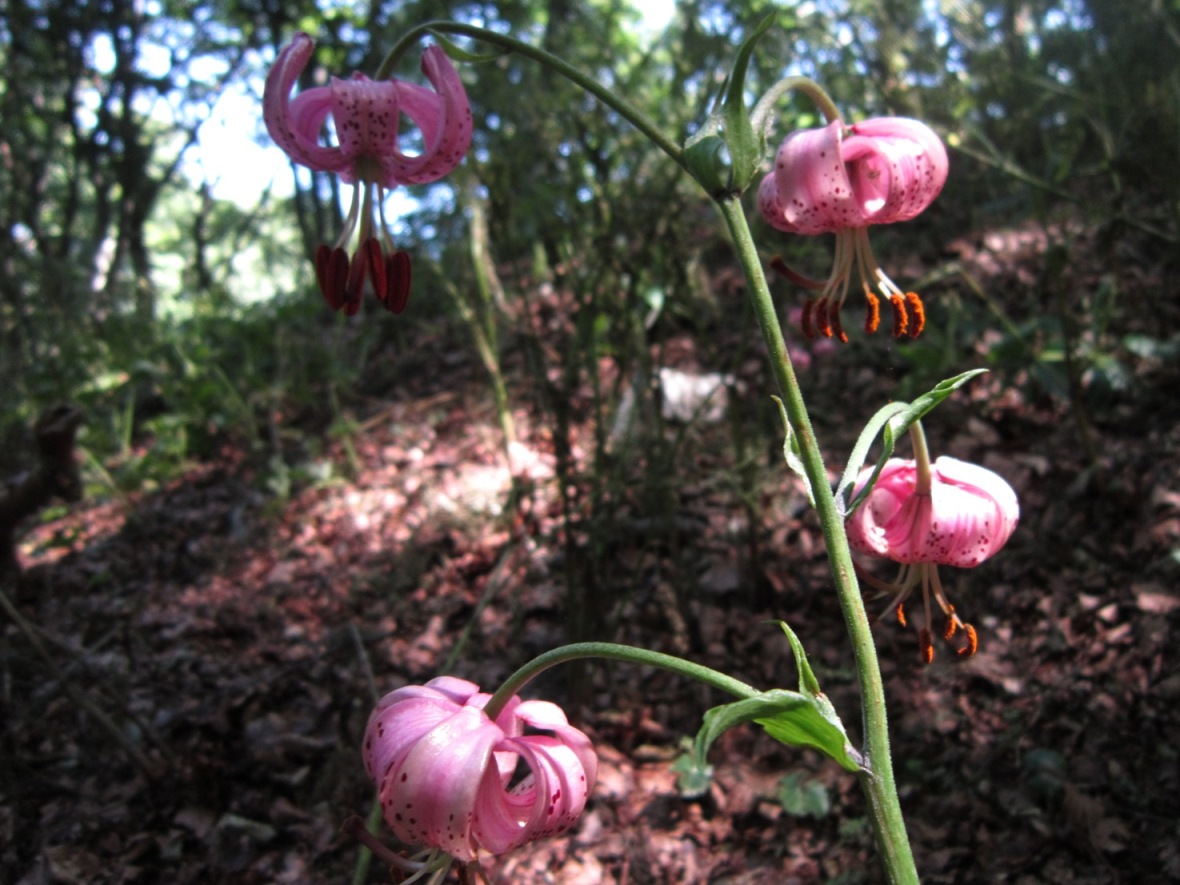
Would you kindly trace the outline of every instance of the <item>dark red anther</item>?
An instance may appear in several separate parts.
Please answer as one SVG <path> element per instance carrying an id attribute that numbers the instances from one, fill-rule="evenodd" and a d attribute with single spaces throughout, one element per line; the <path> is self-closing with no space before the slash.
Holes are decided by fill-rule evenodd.
<path id="1" fill-rule="evenodd" d="M 910 338 L 917 338 L 923 330 L 926 322 L 924 306 L 922 300 L 916 292 L 907 292 L 905 298 L 909 316 L 909 325 L 908 334 Z"/>
<path id="2" fill-rule="evenodd" d="M 411 259 L 408 253 L 403 250 L 398 250 L 385 257 L 384 264 L 385 288 L 376 290 L 386 309 L 395 314 L 400 314 L 407 305 L 411 287 L 412 273 Z"/>
<path id="3" fill-rule="evenodd" d="M 387 284 L 385 258 L 379 239 L 371 236 L 361 244 L 359 255 L 363 255 L 364 265 L 363 271 L 371 282 L 373 291 L 379 299 L 384 300 L 384 294 Z M 361 288 L 363 292 L 363 276 Z"/>
<path id="4" fill-rule="evenodd" d="M 328 270 L 330 263 L 333 249 L 325 244 L 320 244 L 317 248 L 314 255 L 314 266 L 317 282 L 322 294 L 327 290 L 327 284 Z"/>
<path id="5" fill-rule="evenodd" d="M 317 280 L 320 290 L 331 309 L 338 310 L 346 304 L 350 267 L 348 255 L 341 247 L 332 248 L 326 245 L 319 245 L 315 255 L 315 267 Z"/>
<path id="6" fill-rule="evenodd" d="M 866 289 L 865 294 L 867 302 L 867 308 L 864 325 L 865 334 L 871 334 L 877 331 L 880 321 L 880 302 L 878 297 Z"/>
<path id="7" fill-rule="evenodd" d="M 809 298 L 805 303 L 802 310 L 801 323 L 801 329 L 805 338 L 812 341 L 817 336 L 813 324 L 813 315 L 817 300 Z"/>
<path id="8" fill-rule="evenodd" d="M 821 298 L 816 303 L 814 319 L 819 332 L 826 337 L 831 338 L 833 333 L 831 324 L 829 318 L 829 306 L 834 303 L 828 298 Z"/>
<path id="9" fill-rule="evenodd" d="M 827 316 L 834 336 L 842 343 L 847 343 L 848 337 L 842 327 L 840 316 L 841 302 L 832 299 Z"/>
<path id="10" fill-rule="evenodd" d="M 905 300 L 901 295 L 895 294 L 889 296 L 892 309 L 894 322 L 893 329 L 893 337 L 898 338 L 906 336 L 908 327 L 908 318 Z"/>
<path id="11" fill-rule="evenodd" d="M 930 630 L 926 628 L 922 628 L 919 632 L 919 638 L 920 652 L 923 663 L 927 665 L 932 664 L 934 657 L 934 650 Z"/>
<path id="12" fill-rule="evenodd" d="M 360 309 L 365 283 L 369 270 L 369 263 L 364 246 L 352 256 L 349 268 L 347 282 L 341 307 L 346 316 L 354 316 Z"/>

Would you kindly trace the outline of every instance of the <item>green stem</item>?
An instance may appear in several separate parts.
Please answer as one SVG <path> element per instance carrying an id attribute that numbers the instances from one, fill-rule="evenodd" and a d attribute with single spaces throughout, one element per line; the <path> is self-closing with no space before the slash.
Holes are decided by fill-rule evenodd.
<path id="1" fill-rule="evenodd" d="M 798 440 L 803 468 L 809 480 L 827 546 L 834 582 L 853 648 L 863 704 L 866 770 L 861 779 L 890 883 L 918 883 L 918 879 L 898 799 L 891 761 L 884 689 L 871 630 L 857 583 L 845 530 L 792 365 L 758 255 L 739 197 L 727 196 L 716 201 L 732 237 L 747 281 L 749 292 L 791 427 Z"/>
<path id="2" fill-rule="evenodd" d="M 401 55 L 425 34 L 432 32 L 463 35 L 527 57 L 554 71 L 594 96 L 629 122 L 669 156 L 679 166 L 688 172 L 681 147 L 667 136 L 640 110 L 599 82 L 558 57 L 542 49 L 504 34 L 467 24 L 453 21 L 433 21 L 418 25 L 409 30 L 391 49 L 379 67 L 374 79 L 384 79 L 390 76 Z"/>
<path id="3" fill-rule="evenodd" d="M 493 695 L 483 710 L 493 721 L 511 698 L 517 694 L 530 680 L 552 666 L 578 659 L 591 658 L 602 658 L 661 668 L 686 676 L 740 698 L 756 697 L 760 693 L 750 685 L 713 669 L 667 654 L 620 644 L 601 642 L 586 642 L 567 645 L 544 653 L 521 667 L 507 679 Z"/>
<path id="4" fill-rule="evenodd" d="M 919 420 L 910 425 L 910 436 L 916 464 L 916 480 L 915 493 L 922 495 L 930 495 L 932 482 L 930 457 L 924 431 Z"/>
<path id="5" fill-rule="evenodd" d="M 791 76 L 778 81 L 756 104 L 750 115 L 751 124 L 755 131 L 765 131 L 776 103 L 784 95 L 790 92 L 801 92 L 810 98 L 817 106 L 829 124 L 841 119 L 840 111 L 830 97 L 816 82 L 804 76 Z"/>

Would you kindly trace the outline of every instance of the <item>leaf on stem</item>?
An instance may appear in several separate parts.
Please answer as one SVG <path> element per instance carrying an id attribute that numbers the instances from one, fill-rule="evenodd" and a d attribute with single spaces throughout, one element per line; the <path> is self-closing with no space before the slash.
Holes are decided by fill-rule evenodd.
<path id="1" fill-rule="evenodd" d="M 782 400 L 777 396 L 771 395 L 779 409 L 784 428 L 785 437 L 783 447 L 783 453 L 786 464 L 790 470 L 802 479 L 811 506 L 815 508 L 815 500 L 811 485 L 803 464 L 797 437 L 793 431 Z"/>
<path id="2" fill-rule="evenodd" d="M 896 439 L 969 380 L 989 370 L 974 369 L 940 382 L 928 392 L 907 403 L 891 403 L 881 408 L 869 421 L 854 446 L 847 465 L 835 493 L 837 508 L 842 518 L 853 512 L 871 491 L 887 460 L 893 455 Z M 859 474 L 878 433 L 882 436 L 882 452 L 869 479 L 854 498 L 849 500 Z"/>
<path id="3" fill-rule="evenodd" d="M 745 79 L 751 55 L 759 39 L 768 31 L 774 20 L 776 14 L 772 11 L 762 19 L 739 49 L 732 72 L 728 79 L 728 89 L 722 105 L 725 133 L 733 170 L 733 186 L 739 192 L 743 190 L 760 170 L 766 145 L 765 135 L 755 131 L 745 105 Z"/>
<path id="4" fill-rule="evenodd" d="M 438 43 L 450 59 L 454 61 L 469 63 L 480 63 L 493 61 L 498 58 L 511 52 L 507 47 L 499 47 L 489 52 L 483 53 L 474 53 L 461 47 L 442 32 L 432 29 L 428 32 Z"/>
<path id="5" fill-rule="evenodd" d="M 723 732 L 738 725 L 755 722 L 776 740 L 789 746 L 813 748 L 823 753 L 851 772 L 861 771 L 861 759 L 848 740 L 846 732 L 832 704 L 821 691 L 799 640 L 784 622 L 780 622 L 794 653 L 800 679 L 800 690 L 773 689 L 748 698 L 713 708 L 707 712 L 694 742 L 692 751 L 677 762 L 678 790 L 686 797 L 700 795 L 707 791 L 711 770 L 705 759 L 712 744 Z"/>

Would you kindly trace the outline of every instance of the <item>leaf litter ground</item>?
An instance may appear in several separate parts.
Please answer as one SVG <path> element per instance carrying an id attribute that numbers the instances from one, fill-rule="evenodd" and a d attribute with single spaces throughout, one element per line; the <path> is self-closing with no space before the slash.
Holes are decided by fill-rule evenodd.
<path id="1" fill-rule="evenodd" d="M 412 353 L 386 355 L 388 373 L 412 380 L 355 403 L 361 431 L 331 443 L 325 455 L 347 479 L 300 485 L 282 502 L 265 491 L 265 465 L 232 448 L 158 491 L 88 505 L 28 533 L 21 548 L 26 574 L 10 592 L 29 630 L 2 619 L 3 744 L 0 765 L 0 881 L 16 883 L 338 883 L 350 880 L 358 849 L 338 833 L 346 816 L 368 813 L 372 797 L 357 747 L 374 695 L 433 677 L 459 643 L 463 648 L 451 672 L 492 688 L 525 659 L 564 641 L 576 627 L 566 578 L 578 578 L 591 635 L 682 654 L 764 687 L 795 685 L 790 649 L 772 619 L 787 619 L 805 643 L 821 681 L 854 736 L 858 730 L 853 670 L 817 527 L 798 486 L 775 458 L 778 439 L 759 350 L 733 330 L 717 332 L 717 351 L 742 353 L 736 365 L 672 332 L 660 353 L 683 371 L 726 369 L 738 377 L 734 407 L 760 415 L 765 442 L 739 460 L 726 422 L 676 427 L 675 469 L 659 472 L 642 445 L 622 450 L 640 480 L 602 492 L 595 524 L 583 520 L 595 487 L 585 479 L 595 435 L 586 403 L 573 402 L 573 530 L 567 538 L 550 431 L 522 396 L 514 468 L 525 480 L 522 506 L 505 511 L 511 485 L 484 382 L 457 328 L 422 324 Z M 981 462 L 1006 476 L 1021 496 L 1022 523 L 1006 550 L 978 570 L 944 575 L 961 612 L 980 629 L 980 653 L 964 662 L 943 646 L 933 667 L 919 666 L 915 636 L 887 618 L 876 627 L 892 717 L 895 763 L 918 865 L 928 883 L 1148 883 L 1180 880 L 1180 672 L 1175 637 L 1180 621 L 1180 439 L 1177 360 L 1127 355 L 1130 383 L 1088 410 L 1099 457 L 1089 464 L 1067 398 L 1050 396 L 1020 373 L 996 372 L 939 409 L 926 426 L 933 450 Z M 714 783 L 706 796 L 688 801 L 677 794 L 672 765 L 708 705 L 724 700 L 672 676 L 614 665 L 548 673 L 531 688 L 565 705 L 600 747 L 602 774 L 577 829 L 485 865 L 494 883 L 875 883 L 882 880 L 856 782 L 830 762 L 779 746 L 750 727 L 729 732 L 713 747 Z M 798 349 L 805 394 L 818 413 L 817 430 L 830 451 L 848 452 L 856 427 L 890 396 L 904 364 L 884 339 L 832 352 Z M 963 263 L 1016 304 L 1040 265 L 1036 233 L 959 244 Z M 1128 260 L 1127 315 L 1170 283 Z M 1122 330 L 1175 340 L 1178 306 L 1154 304 L 1153 327 Z M 79 693 L 114 722 L 118 737 L 98 726 Z M 1108 270 L 1075 268 L 1082 289 Z M 970 359 L 986 365 L 982 342 Z"/>

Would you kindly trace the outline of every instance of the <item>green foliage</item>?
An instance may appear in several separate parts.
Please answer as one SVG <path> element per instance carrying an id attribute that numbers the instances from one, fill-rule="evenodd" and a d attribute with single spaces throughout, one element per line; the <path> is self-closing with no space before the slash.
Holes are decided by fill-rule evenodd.
<path id="1" fill-rule="evenodd" d="M 944 245 L 957 232 L 1032 218 L 1049 224 L 1061 207 L 1100 228 L 1106 249 L 1134 234 L 1173 254 L 1180 208 L 1180 177 L 1164 175 L 1180 143 L 1180 28 L 1175 3 L 1090 0 L 1004 4 L 983 0 L 935 7 L 917 0 L 826 0 L 812 4 L 683 0 L 660 31 L 641 33 L 637 4 L 613 2 L 404 3 L 369 27 L 369 7 L 334 4 L 321 11 L 277 2 L 263 7 L 179 0 L 142 6 L 56 0 L 43 4 L 12 3 L 0 15 L 0 119 L 0 370 L 6 379 L 0 433 L 6 439 L 50 401 L 78 398 L 92 410 L 85 443 L 124 488 L 210 453 L 227 436 L 267 449 L 276 447 L 267 413 L 309 405 L 363 370 L 367 347 L 343 347 L 340 332 L 314 328 L 325 316 L 309 285 L 305 256 L 338 232 L 340 184 L 330 176 L 298 174 L 293 197 L 246 208 L 214 198 L 183 166 L 213 100 L 228 86 L 257 90 L 269 54 L 298 27 L 315 34 L 320 48 L 306 79 L 372 69 L 407 26 L 446 16 L 513 32 L 596 74 L 658 123 L 674 142 L 696 144 L 702 168 L 726 185 L 735 158 L 716 141 L 716 132 L 741 130 L 741 110 L 784 75 L 810 75 L 832 95 L 848 120 L 882 112 L 923 116 L 945 133 L 952 148 L 952 178 L 935 208 L 887 237 L 889 255 Z M 488 212 L 489 260 L 503 277 L 490 349 L 524 351 L 551 420 L 585 386 L 593 391 L 595 412 L 608 422 L 622 389 L 599 371 L 607 357 L 623 380 L 650 378 L 659 345 L 673 332 L 705 333 L 725 315 L 705 281 L 729 259 L 698 191 L 674 165 L 615 116 L 526 60 L 458 40 L 456 50 L 486 59 L 460 65 L 476 117 L 475 143 L 462 171 Z M 1128 329 L 1117 278 L 1067 297 L 1060 293 L 1078 247 L 1064 240 L 1044 264 L 1036 293 L 1012 302 L 943 266 L 937 288 L 944 321 L 898 349 L 911 368 L 901 398 L 960 368 L 962 352 L 989 335 L 988 366 L 1045 394 L 1098 408 L 1134 381 L 1135 362 L 1175 348 L 1176 330 Z M 396 223 L 400 244 L 415 253 L 420 292 L 464 291 L 479 282 L 469 267 L 469 206 L 456 181 L 411 189 L 416 205 Z M 594 500 L 609 509 L 611 490 L 626 488 L 638 474 L 664 503 L 676 469 L 665 442 L 653 433 L 636 460 L 612 459 L 603 434 L 594 457 Z M 573 296 L 564 333 L 527 326 L 541 284 Z M 796 95 L 773 110 L 769 137 L 818 122 L 814 106 Z M 768 234 L 775 248 L 810 257 L 814 241 Z M 450 310 L 451 298 L 421 299 L 415 309 Z M 145 394 L 167 402 L 166 413 L 145 416 Z M 644 298 L 655 290 L 666 299 L 654 317 Z M 401 76 L 418 76 L 409 52 Z M 755 168 L 746 145 L 739 165 Z M 258 118 L 241 125 L 261 134 Z"/>
<path id="2" fill-rule="evenodd" d="M 687 753 L 677 761 L 678 788 L 683 796 L 699 795 L 708 787 L 710 772 L 706 759 L 710 747 L 721 734 L 738 725 L 754 722 L 762 726 L 768 735 L 785 745 L 818 750 L 851 772 L 860 772 L 862 763 L 849 742 L 841 721 L 832 704 L 822 692 L 800 641 L 785 622 L 779 622 L 791 645 L 799 675 L 799 691 L 775 689 L 710 709 L 705 715 L 703 724 L 694 741 L 691 753 Z"/>
<path id="3" fill-rule="evenodd" d="M 965 372 L 941 382 L 929 391 L 910 402 L 891 403 L 884 406 L 869 420 L 857 440 L 836 491 L 837 504 L 845 514 L 853 512 L 870 493 L 885 464 L 893 455 L 896 439 L 972 378 L 984 373 L 984 368 Z M 882 437 L 882 452 L 868 480 L 853 499 L 852 494 L 858 476 L 867 458 L 868 452 L 879 433 Z"/>

